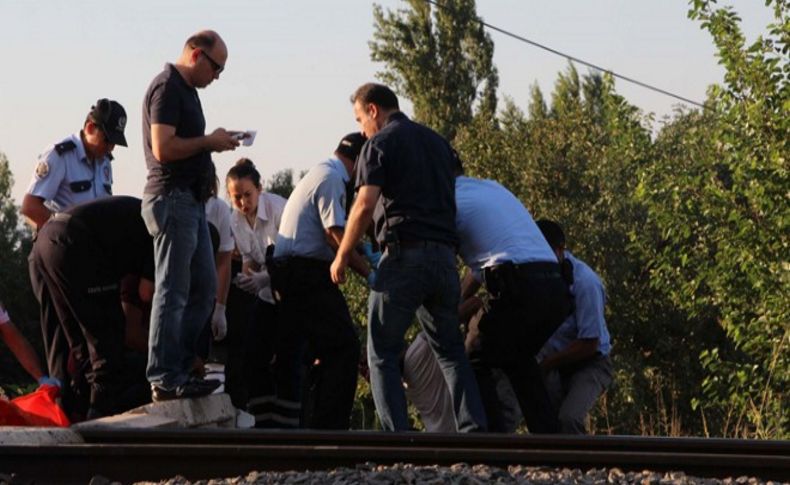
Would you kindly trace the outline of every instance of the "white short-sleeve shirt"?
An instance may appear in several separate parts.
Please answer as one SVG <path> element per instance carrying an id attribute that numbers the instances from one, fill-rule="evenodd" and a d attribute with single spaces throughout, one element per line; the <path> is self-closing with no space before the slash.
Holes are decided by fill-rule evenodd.
<path id="1" fill-rule="evenodd" d="M 543 236 L 526 207 L 510 192 L 495 181 L 459 176 L 456 180 L 456 225 L 459 238 L 459 254 L 466 265 L 470 268 L 477 279 L 481 280 L 480 274 L 482 269 L 506 262 L 518 263 L 539 262 L 557 262 L 556 256 Z"/>
<path id="2" fill-rule="evenodd" d="M 231 209 L 227 202 L 216 197 L 212 197 L 206 202 L 205 207 L 207 221 L 213 225 L 217 230 L 219 234 L 219 252 L 229 252 L 233 250 L 234 246 L 234 241 L 231 228 Z"/>
<path id="3" fill-rule="evenodd" d="M 263 192 L 259 197 L 256 219 L 252 228 L 248 223 L 243 213 L 234 210 L 231 217 L 231 229 L 239 251 L 241 253 L 243 262 L 254 262 L 258 264 L 262 271 L 266 271 L 265 260 L 267 246 L 276 242 L 278 232 L 286 200 L 279 195 Z M 275 302 L 269 285 L 259 292 L 258 296 L 263 300 L 271 303 Z"/>
<path id="4" fill-rule="evenodd" d="M 587 264 L 573 256 L 570 252 L 566 250 L 565 257 L 572 263 L 574 280 L 571 290 L 574 297 L 575 307 L 574 313 L 565 320 L 544 345 L 538 355 L 539 361 L 564 349 L 573 341 L 577 339 L 599 339 L 598 351 L 603 355 L 609 355 L 611 348 L 611 339 L 606 325 L 604 313 L 606 300 L 605 288 L 599 277 Z"/>
<path id="5" fill-rule="evenodd" d="M 55 212 L 60 212 L 79 204 L 112 195 L 112 177 L 111 154 L 99 160 L 89 161 L 79 133 L 70 136 L 42 153 L 39 157 L 27 193 L 42 198 L 49 209 Z"/>
<path id="6" fill-rule="evenodd" d="M 349 180 L 349 175 L 342 161 L 335 159 L 329 159 L 312 168 L 299 182 L 290 196 L 285 208 L 275 250 L 275 257 L 285 257 L 296 256 L 327 261 L 333 261 L 335 253 L 326 240 L 326 229 L 334 227 L 346 227 L 346 184 Z"/>

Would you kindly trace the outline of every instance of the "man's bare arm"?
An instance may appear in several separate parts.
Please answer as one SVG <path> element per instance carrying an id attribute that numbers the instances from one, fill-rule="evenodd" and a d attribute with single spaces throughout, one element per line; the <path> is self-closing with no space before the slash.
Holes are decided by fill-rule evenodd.
<path id="1" fill-rule="evenodd" d="M 209 135 L 191 138 L 184 138 L 177 136 L 175 126 L 162 124 L 151 124 L 152 151 L 157 160 L 163 163 L 184 159 L 205 151 L 218 152 L 234 149 L 239 146 L 239 140 L 231 133 L 219 127 Z"/>
<path id="2" fill-rule="evenodd" d="M 217 273 L 217 292 L 216 299 L 221 304 L 226 304 L 230 286 L 231 264 L 231 251 L 224 251 L 222 252 L 218 252 L 215 264 Z"/>
<path id="3" fill-rule="evenodd" d="M 572 364 L 580 362 L 594 356 L 598 350 L 599 346 L 599 338 L 593 338 L 591 339 L 578 339 L 574 340 L 563 350 L 547 357 L 541 362 L 541 367 L 545 372 L 555 368 L 563 367 Z"/>
<path id="4" fill-rule="evenodd" d="M 44 204 L 44 200 L 40 197 L 30 194 L 25 194 L 22 204 L 20 212 L 27 220 L 29 224 L 35 228 L 41 228 L 49 219 L 52 215 L 52 213 Z"/>
<path id="5" fill-rule="evenodd" d="M 14 324 L 10 321 L 0 326 L 0 335 L 19 362 L 32 377 L 38 381 L 44 374 L 42 370 L 38 356 L 29 342 Z"/>
<path id="6" fill-rule="evenodd" d="M 381 193 L 381 187 L 370 185 L 360 187 L 356 199 L 351 210 L 342 241 L 330 270 L 333 282 L 337 283 L 341 283 L 345 281 L 345 269 L 348 265 L 351 253 L 355 251 L 355 247 L 364 233 L 370 221 L 377 201 Z"/>
<path id="7" fill-rule="evenodd" d="M 349 267 L 365 279 L 367 277 L 371 270 L 363 257 L 356 251 L 352 251 L 348 263 Z M 327 241 L 336 252 L 342 241 L 344 233 L 344 229 L 340 227 L 332 227 L 325 230 Z"/>

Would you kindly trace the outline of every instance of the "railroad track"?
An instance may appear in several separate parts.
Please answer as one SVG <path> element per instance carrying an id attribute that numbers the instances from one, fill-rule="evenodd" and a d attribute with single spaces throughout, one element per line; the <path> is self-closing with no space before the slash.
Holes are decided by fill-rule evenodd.
<path id="1" fill-rule="evenodd" d="M 477 434 L 472 435 L 408 433 L 283 431 L 203 429 L 113 430 L 81 430 L 85 444 L 34 447 L 22 446 L 0 446 L 0 474 L 15 474 L 24 483 L 31 480 L 40 483 L 87 483 L 93 475 L 99 475 L 125 482 L 140 480 L 160 480 L 179 475 L 192 479 L 244 475 L 251 471 L 319 470 L 370 462 L 381 464 L 405 463 L 447 465 L 460 462 L 498 466 L 519 465 L 562 467 L 586 469 L 616 466 L 625 471 L 653 470 L 658 471 L 681 470 L 690 475 L 719 478 L 745 475 L 774 480 L 790 481 L 790 441 L 766 441 L 723 439 L 599 436 L 587 437 Z"/>

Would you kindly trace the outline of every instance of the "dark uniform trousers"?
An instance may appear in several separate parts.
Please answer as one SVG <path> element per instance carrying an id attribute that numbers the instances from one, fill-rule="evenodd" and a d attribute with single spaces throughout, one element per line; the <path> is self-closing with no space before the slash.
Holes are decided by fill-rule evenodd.
<path id="1" fill-rule="evenodd" d="M 279 307 L 256 297 L 249 313 L 243 352 L 244 380 L 247 384 L 248 396 L 247 410 L 255 416 L 256 422 L 255 426 L 261 428 L 298 428 L 300 424 L 301 405 L 298 399 L 291 399 L 286 391 L 291 386 L 285 373 L 276 374 L 275 347 L 280 338 Z M 278 378 L 286 380 L 282 383 Z"/>
<path id="2" fill-rule="evenodd" d="M 80 227 L 79 222 L 67 217 L 59 217 L 48 222 L 39 233 L 29 259 L 31 278 L 36 295 L 41 305 L 41 322 L 50 373 L 68 383 L 64 398 L 64 406 L 68 412 L 83 413 L 85 403 L 79 399 L 80 381 L 84 376 L 90 386 L 89 404 L 102 414 L 115 412 L 118 398 L 122 389 L 123 352 L 125 321 L 120 299 L 120 277 L 111 273 L 106 262 L 112 256 L 104 253 Z"/>
<path id="3" fill-rule="evenodd" d="M 305 414 L 304 427 L 318 429 L 348 429 L 357 385 L 357 373 L 360 354 L 359 340 L 344 297 L 338 286 L 331 282 L 329 262 L 307 258 L 292 257 L 275 259 L 269 268 L 280 314 L 280 329 L 276 346 L 275 372 L 278 376 L 278 397 L 293 401 L 309 403 L 310 408 Z M 318 359 L 319 364 L 310 370 L 309 395 L 301 397 L 300 373 L 305 341 L 309 347 L 311 355 Z"/>
<path id="4" fill-rule="evenodd" d="M 535 433 L 553 433 L 559 430 L 556 411 L 552 405 L 544 383 L 541 371 L 534 357 L 547 340 L 572 311 L 572 299 L 567 284 L 561 275 L 559 263 L 527 263 L 518 265 L 506 263 L 484 270 L 485 285 L 490 297 L 487 304 L 470 323 L 467 346 L 486 410 L 490 431 L 505 431 L 504 419 L 497 397 L 496 382 L 491 373 L 491 368 L 501 368 L 510 380 L 530 432 Z"/>
<path id="5" fill-rule="evenodd" d="M 230 284 L 226 305 L 227 327 L 227 334 L 225 340 L 212 344 L 220 347 L 225 354 L 225 392 L 229 394 L 235 407 L 242 409 L 246 408 L 249 394 L 248 381 L 245 368 L 245 354 L 249 339 L 248 335 L 250 316 L 253 312 L 254 305 L 257 297 L 239 288 L 234 284 Z M 233 258 L 231 266 L 231 274 L 232 278 L 242 271 L 242 264 L 240 260 Z"/>

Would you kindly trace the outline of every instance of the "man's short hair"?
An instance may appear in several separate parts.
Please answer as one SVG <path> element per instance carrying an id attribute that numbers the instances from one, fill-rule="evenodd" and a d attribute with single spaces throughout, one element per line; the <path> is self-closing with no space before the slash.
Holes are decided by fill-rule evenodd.
<path id="1" fill-rule="evenodd" d="M 565 247 L 566 241 L 564 231 L 558 223 L 554 221 L 546 219 L 542 219 L 535 222 L 546 240 L 553 249 L 557 249 L 561 247 Z"/>
<path id="2" fill-rule="evenodd" d="M 375 83 L 366 83 L 358 88 L 351 97 L 352 104 L 358 101 L 363 105 L 367 105 L 372 103 L 385 110 L 394 109 L 399 110 L 399 106 L 398 99 L 394 92 L 388 87 L 384 85 Z"/>
<path id="3" fill-rule="evenodd" d="M 209 50 L 215 45 L 217 40 L 217 36 L 212 32 L 202 31 L 204 32 L 199 32 L 189 37 L 185 43 L 185 48 L 193 48 L 191 49 L 199 48 L 205 50 Z"/>

